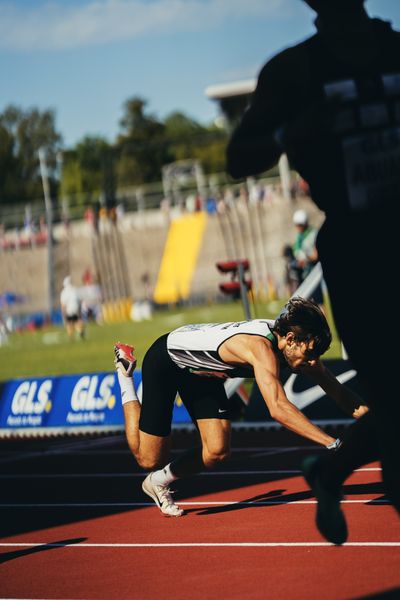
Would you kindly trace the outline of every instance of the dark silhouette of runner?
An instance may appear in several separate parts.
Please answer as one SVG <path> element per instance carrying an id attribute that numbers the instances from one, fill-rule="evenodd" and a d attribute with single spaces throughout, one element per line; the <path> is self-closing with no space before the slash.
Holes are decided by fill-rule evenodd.
<path id="1" fill-rule="evenodd" d="M 305 0 L 317 13 L 315 35 L 275 56 L 262 68 L 252 102 L 232 136 L 227 151 L 227 170 L 233 178 L 240 178 L 264 172 L 277 162 L 282 152 L 287 153 L 290 163 L 309 184 L 311 196 L 326 217 L 317 239 L 317 247 L 332 305 L 336 327 L 364 388 L 371 411 L 352 426 L 341 449 L 323 462 L 311 457 L 305 465 L 305 476 L 319 499 L 318 525 L 324 536 L 340 544 L 348 537 L 344 519 L 340 510 L 341 484 L 354 468 L 378 454 L 382 463 L 385 488 L 396 509 L 400 511 L 400 485 L 399 444 L 400 400 L 396 374 L 399 367 L 397 344 L 398 311 L 394 286 L 399 263 L 397 208 L 400 198 L 400 33 L 392 29 L 390 23 L 368 17 L 362 0 Z"/>

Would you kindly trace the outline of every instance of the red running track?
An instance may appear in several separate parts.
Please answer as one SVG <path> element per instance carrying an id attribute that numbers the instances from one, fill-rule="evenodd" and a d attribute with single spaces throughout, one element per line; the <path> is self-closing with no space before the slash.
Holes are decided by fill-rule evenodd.
<path id="1" fill-rule="evenodd" d="M 115 437 L 87 440 L 39 442 L 29 444 L 3 443 L 0 447 L 1 487 L 0 598 L 61 599 L 143 599 L 165 598 L 198 600 L 219 597 L 223 599 L 344 599 L 368 597 L 400 597 L 400 537 L 398 517 L 383 495 L 378 464 L 374 464 L 354 474 L 346 483 L 346 498 L 343 506 L 349 525 L 349 542 L 342 547 L 331 546 L 323 540 L 314 526 L 315 501 L 298 471 L 302 458 L 311 451 L 305 447 L 248 447 L 240 439 L 243 449 L 236 447 L 232 461 L 217 472 L 180 482 L 177 497 L 188 513 L 184 518 L 169 519 L 162 516 L 140 489 L 143 477 L 130 456 L 123 438 Z"/>

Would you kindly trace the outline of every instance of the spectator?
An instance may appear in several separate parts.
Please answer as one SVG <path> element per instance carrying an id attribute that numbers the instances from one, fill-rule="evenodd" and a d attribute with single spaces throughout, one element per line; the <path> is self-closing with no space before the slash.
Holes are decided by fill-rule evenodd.
<path id="1" fill-rule="evenodd" d="M 5 345 L 8 341 L 8 335 L 9 331 L 7 325 L 7 321 L 5 317 L 3 316 L 1 312 L 0 313 L 0 346 L 1 346 Z"/>
<path id="2" fill-rule="evenodd" d="M 214 195 L 214 194 L 211 193 L 207 198 L 206 203 L 206 210 L 207 214 L 212 215 L 216 214 L 217 210 L 217 201 Z"/>
<path id="3" fill-rule="evenodd" d="M 396 211 L 400 187 L 400 172 L 397 166 L 400 154 L 399 119 L 400 91 L 400 34 L 384 21 L 370 18 L 364 8 L 364 0 L 305 0 L 317 13 L 317 33 L 303 42 L 281 52 L 263 67 L 251 104 L 231 138 L 227 152 L 229 173 L 236 178 L 259 174 L 276 164 L 282 152 L 286 152 L 292 165 L 309 184 L 311 197 L 327 217 L 317 238 L 318 253 L 323 268 L 337 329 L 367 394 L 371 408 L 371 416 L 361 418 L 345 441 L 354 449 L 336 460 L 350 460 L 357 452 L 359 465 L 362 449 L 365 462 L 371 457 L 370 439 L 377 437 L 385 487 L 396 509 L 400 511 L 400 458 L 398 438 L 400 407 L 392 377 L 399 367 L 396 351 L 378 351 L 373 341 L 391 331 L 397 317 L 396 307 L 388 305 L 387 300 L 399 262 L 399 245 L 392 243 L 398 236 Z M 320 473 L 328 473 L 328 465 L 317 461 L 311 479 L 325 492 L 317 500 L 328 507 L 322 496 L 329 499 L 329 516 L 339 515 L 340 487 L 328 489 L 320 479 Z M 371 320 L 371 304 L 376 318 Z M 371 265 L 378 265 L 372 276 Z"/>
<path id="4" fill-rule="evenodd" d="M 84 272 L 82 276 L 82 280 L 84 285 L 89 285 L 93 282 L 93 278 L 92 273 L 89 267 L 87 267 Z"/>
<path id="5" fill-rule="evenodd" d="M 302 209 L 297 209 L 293 216 L 293 222 L 296 228 L 297 232 L 293 247 L 293 255 L 295 259 L 300 277 L 300 283 L 306 279 L 306 278 L 318 262 L 318 254 L 316 246 L 317 229 L 310 226 L 307 212 Z M 323 311 L 324 309 L 324 303 L 323 292 L 321 282 L 310 295 Z"/>
<path id="6" fill-rule="evenodd" d="M 84 337 L 84 326 L 81 313 L 81 303 L 78 292 L 75 286 L 72 285 L 71 276 L 66 276 L 63 282 L 63 288 L 60 295 L 61 312 L 66 329 L 69 338 L 73 340 L 75 332 L 82 340 Z"/>
<path id="7" fill-rule="evenodd" d="M 301 283 L 302 279 L 302 269 L 298 265 L 293 253 L 293 249 L 291 245 L 288 244 L 283 247 L 283 256 L 285 260 L 285 280 L 286 292 L 289 297 L 293 295 Z"/>
<path id="8" fill-rule="evenodd" d="M 81 289 L 81 299 L 82 317 L 85 322 L 89 321 L 93 321 L 98 324 L 102 324 L 102 297 L 100 285 L 91 277 L 84 280 L 84 285 Z"/>

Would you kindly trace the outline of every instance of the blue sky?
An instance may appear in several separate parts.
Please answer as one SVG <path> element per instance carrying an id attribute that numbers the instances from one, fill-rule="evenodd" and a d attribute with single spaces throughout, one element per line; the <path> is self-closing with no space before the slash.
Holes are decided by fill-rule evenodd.
<path id="1" fill-rule="evenodd" d="M 205 96 L 205 88 L 210 85 L 255 77 L 265 61 L 282 48 L 302 39 L 313 32 L 314 13 L 300 0 L 0 0 L 0 112 L 11 103 L 24 108 L 55 109 L 56 127 L 63 137 L 65 147 L 71 146 L 87 135 L 100 135 L 112 142 L 118 133 L 125 100 L 138 95 L 148 100 L 148 110 L 161 119 L 177 109 L 206 125 L 218 116 L 217 105 Z M 370 15 L 390 20 L 396 29 L 400 29 L 400 0 L 367 0 L 366 7 Z"/>

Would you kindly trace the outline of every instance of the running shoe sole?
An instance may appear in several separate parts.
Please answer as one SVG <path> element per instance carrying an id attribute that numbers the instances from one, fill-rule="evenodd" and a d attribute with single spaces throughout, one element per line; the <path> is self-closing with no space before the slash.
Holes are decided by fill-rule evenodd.
<path id="1" fill-rule="evenodd" d="M 332 492 L 322 485 L 317 473 L 318 457 L 312 456 L 306 458 L 302 464 L 302 471 L 305 479 L 317 499 L 316 524 L 318 529 L 323 537 L 333 544 L 341 545 L 346 542 L 348 535 L 348 531 L 345 517 L 340 507 L 340 502 L 342 497 L 340 492 Z"/>

